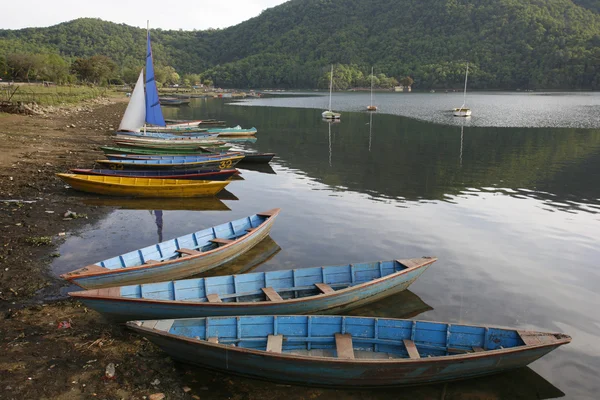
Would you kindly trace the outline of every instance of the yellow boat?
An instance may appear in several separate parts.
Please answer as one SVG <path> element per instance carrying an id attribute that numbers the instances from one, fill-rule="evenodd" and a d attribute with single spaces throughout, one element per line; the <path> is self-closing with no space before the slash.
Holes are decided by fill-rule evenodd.
<path id="1" fill-rule="evenodd" d="M 150 197 L 193 197 L 214 196 L 231 182 L 227 181 L 213 181 L 170 179 L 142 178 L 89 175 L 79 174 L 68 174 L 58 173 L 57 176 L 70 185 L 73 189 L 81 191 L 99 194 L 117 196 Z"/>

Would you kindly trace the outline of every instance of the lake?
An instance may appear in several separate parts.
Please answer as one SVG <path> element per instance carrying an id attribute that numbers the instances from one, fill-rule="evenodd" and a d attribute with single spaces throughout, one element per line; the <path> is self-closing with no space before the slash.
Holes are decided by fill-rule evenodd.
<path id="1" fill-rule="evenodd" d="M 120 207 L 109 213 L 107 217 L 66 240 L 52 269 L 58 274 L 131 250 L 270 208 L 283 208 L 263 253 L 252 256 L 259 262 L 243 260 L 244 267 L 260 271 L 426 256 L 438 256 L 439 260 L 403 294 L 354 312 L 362 315 L 377 315 L 560 332 L 572 335 L 573 341 L 532 364 L 529 368 L 489 378 L 403 390 L 403 398 L 555 398 L 596 398 L 599 390 L 600 354 L 600 267 L 600 96 L 594 93 L 576 94 L 484 93 L 470 94 L 466 101 L 475 114 L 469 120 L 453 118 L 447 110 L 462 105 L 462 93 L 374 94 L 380 111 L 372 115 L 362 111 L 370 101 L 367 93 L 335 94 L 334 110 L 343 112 L 340 123 L 323 122 L 320 115 L 329 100 L 326 96 L 276 97 L 229 103 L 220 99 L 194 99 L 190 108 L 164 108 L 165 117 L 189 119 L 212 118 L 226 120 L 229 126 L 258 127 L 257 141 L 242 147 L 277 154 L 269 169 L 242 170 L 243 180 L 232 182 L 220 199 L 169 201 L 96 200 L 81 194 L 81 201 Z M 377 391 L 318 391 L 324 396 L 353 399 L 399 398 L 397 388 Z M 291 398 L 308 396 L 313 389 L 296 387 L 284 388 L 268 383 L 244 380 L 258 391 L 269 388 Z"/>

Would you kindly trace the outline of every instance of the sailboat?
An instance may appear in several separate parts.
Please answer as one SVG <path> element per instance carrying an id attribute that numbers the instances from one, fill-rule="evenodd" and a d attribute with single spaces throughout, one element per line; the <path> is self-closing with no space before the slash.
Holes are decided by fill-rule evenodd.
<path id="1" fill-rule="evenodd" d="M 463 105 L 459 108 L 455 108 L 453 111 L 453 115 L 456 117 L 467 117 L 471 116 L 471 111 L 470 109 L 465 107 L 466 103 L 466 92 L 467 88 L 468 70 L 468 62 L 466 66 L 466 71 L 464 89 L 464 94 Z"/>
<path id="2" fill-rule="evenodd" d="M 373 81 L 374 77 L 373 72 L 374 74 L 374 69 L 372 66 L 371 81 L 371 98 L 370 105 L 366 107 L 368 111 L 377 111 L 377 107 L 374 105 L 373 104 Z"/>
<path id="3" fill-rule="evenodd" d="M 336 113 L 332 111 L 332 98 L 333 76 L 333 65 L 331 66 L 330 87 L 329 106 L 329 110 L 322 112 L 322 117 L 329 120 L 330 119 L 340 119 L 341 117 L 341 113 Z"/>
<path id="4" fill-rule="evenodd" d="M 129 103 L 119 126 L 119 131 L 125 131 L 138 132 L 143 129 L 146 130 L 146 124 L 157 126 L 165 127 L 166 125 L 162 112 L 157 88 L 155 78 L 151 45 L 149 27 L 148 23 L 147 34 L 147 40 L 146 63 L 145 67 L 146 75 L 144 81 L 144 70 L 141 71 L 131 96 Z"/>

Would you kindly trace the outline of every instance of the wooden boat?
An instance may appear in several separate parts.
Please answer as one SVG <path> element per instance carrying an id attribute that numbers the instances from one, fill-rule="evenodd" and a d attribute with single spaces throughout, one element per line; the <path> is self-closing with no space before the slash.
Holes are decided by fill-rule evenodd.
<path id="1" fill-rule="evenodd" d="M 217 151 L 220 152 L 229 150 L 232 145 L 226 145 L 223 141 L 218 144 L 202 145 L 191 143 L 162 144 L 140 143 L 134 143 L 124 140 L 113 139 L 117 146 L 140 150 L 151 150 L 172 152 L 173 151 L 200 151 L 198 150 L 209 152 Z"/>
<path id="2" fill-rule="evenodd" d="M 144 170 L 122 170 L 100 169 L 72 169 L 69 171 L 75 174 L 110 176 L 125 177 L 152 178 L 155 179 L 174 179 L 197 180 L 220 181 L 224 181 L 239 173 L 236 169 L 209 171 L 183 170 L 179 171 L 165 170 L 152 171 Z"/>
<path id="3" fill-rule="evenodd" d="M 246 163 L 257 164 L 267 164 L 272 160 L 275 155 L 275 153 L 244 153 L 244 158 L 239 162 L 246 164 Z"/>
<path id="4" fill-rule="evenodd" d="M 228 128 L 211 128 L 206 131 L 209 133 L 218 134 L 219 137 L 230 136 L 252 136 L 257 133 L 257 129 L 254 127 L 248 129 L 244 129 L 239 126 Z"/>
<path id="5" fill-rule="evenodd" d="M 463 105 L 459 108 L 455 108 L 453 111 L 453 115 L 456 117 L 467 117 L 471 116 L 471 111 L 470 109 L 465 107 L 466 101 L 467 82 L 468 76 L 468 64 L 467 62 L 466 69 L 465 81 L 464 90 L 464 94 Z"/>
<path id="6" fill-rule="evenodd" d="M 193 161 L 186 160 L 183 158 L 140 160 L 142 159 L 130 160 L 96 160 L 96 162 L 111 169 L 119 170 L 148 169 L 162 170 L 167 169 L 178 169 L 199 170 L 210 171 L 226 169 L 232 169 L 244 156 L 242 155 L 233 155 L 229 156 L 221 156 L 206 158 L 201 160 Z"/>
<path id="7" fill-rule="evenodd" d="M 172 146 L 180 144 L 184 145 L 195 144 L 199 146 L 216 145 L 221 145 L 224 143 L 222 141 L 209 138 L 200 138 L 186 137 L 182 136 L 182 137 L 175 139 L 164 139 L 145 137 L 131 137 L 125 138 L 121 137 L 117 137 L 114 141 L 135 143 L 142 144 L 160 144 Z"/>
<path id="8" fill-rule="evenodd" d="M 244 156 L 240 163 L 255 163 L 260 164 L 269 163 L 275 155 L 274 153 L 251 153 L 235 152 L 233 153 L 209 153 L 197 155 L 154 155 L 121 154 L 106 154 L 107 159 L 112 160 L 118 160 L 129 159 L 133 160 L 140 159 L 145 159 L 149 160 L 182 158 L 186 160 L 194 161 L 206 157 L 216 156 L 228 154 L 240 154 Z"/>
<path id="9" fill-rule="evenodd" d="M 172 98 L 166 98 L 164 97 L 159 99 L 162 106 L 174 106 L 189 105 L 191 100 L 190 99 Z"/>
<path id="10" fill-rule="evenodd" d="M 260 242 L 268 235 L 280 209 L 273 209 L 265 212 L 259 213 L 210 228 L 205 229 L 170 240 L 129 252 L 71 272 L 60 276 L 61 277 L 84 288 L 91 289 L 163 281 L 182 278 L 207 271 L 223 264 L 244 253 Z"/>
<path id="11" fill-rule="evenodd" d="M 341 118 L 341 114 L 332 111 L 332 99 L 333 77 L 333 64 L 331 67 L 331 73 L 329 89 L 330 89 L 329 98 L 329 106 L 328 110 L 324 111 L 322 114 L 322 118 L 327 119 L 339 119 Z"/>
<path id="12" fill-rule="evenodd" d="M 230 211 L 230 209 L 219 197 L 225 189 L 216 196 L 212 197 L 182 198 L 135 198 L 113 197 L 101 197 L 97 198 L 91 197 L 85 197 L 79 200 L 84 204 L 94 206 L 113 207 L 121 209 L 140 210 L 161 210 L 165 211 L 170 210 L 203 211 Z"/>
<path id="13" fill-rule="evenodd" d="M 193 197 L 214 196 L 231 182 L 229 181 L 216 181 L 150 178 L 108 176 L 58 173 L 57 176 L 76 190 L 91 193 L 114 196 L 151 197 Z"/>
<path id="14" fill-rule="evenodd" d="M 167 131 L 161 132 L 152 131 L 140 132 L 136 132 L 116 131 L 117 138 L 127 139 L 139 137 L 143 138 L 166 139 L 186 139 L 190 138 L 207 139 L 216 139 L 220 134 L 214 133 L 200 132 L 196 133 L 178 134 L 171 133 Z"/>
<path id="15" fill-rule="evenodd" d="M 491 374 L 525 366 L 560 346 L 570 342 L 571 338 L 565 334 L 526 331 L 493 327 L 383 318 L 330 316 L 275 316 L 267 315 L 153 320 L 128 322 L 127 326 L 159 346 L 174 359 L 226 372 L 264 379 L 297 384 L 342 387 L 378 387 L 422 384 L 463 379 Z"/>
<path id="16" fill-rule="evenodd" d="M 185 318 L 207 316 L 309 314 L 326 311 L 334 312 L 369 303 L 405 289 L 413 282 L 437 259 L 427 258 L 353 264 L 347 265 L 261 272 L 242 275 L 222 276 L 109 288 L 69 293 L 90 307 L 114 320 L 122 322 L 133 319 Z"/>
<path id="17" fill-rule="evenodd" d="M 193 149 L 194 150 L 182 149 L 158 149 L 148 148 L 122 147 L 117 147 L 103 146 L 99 148 L 106 154 L 125 154 L 148 155 L 158 155 L 162 154 L 175 155 L 198 155 L 207 154 L 212 152 L 205 148 Z"/>

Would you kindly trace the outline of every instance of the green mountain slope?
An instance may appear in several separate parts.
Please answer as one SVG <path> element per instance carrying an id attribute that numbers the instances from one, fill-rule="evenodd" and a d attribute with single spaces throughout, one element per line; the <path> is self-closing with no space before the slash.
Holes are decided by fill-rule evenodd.
<path id="1" fill-rule="evenodd" d="M 413 76 L 416 87 L 459 87 L 463 77 L 465 60 L 471 63 L 470 88 L 600 88 L 600 0 L 369 0 L 291 0 L 241 24 L 223 30 L 209 31 L 151 31 L 156 63 L 173 66 L 180 72 L 203 73 L 219 86 L 254 87 L 316 87 L 331 63 L 343 64 L 366 74 L 372 64 L 377 71 L 396 77 Z M 0 55 L 17 50 L 26 51 L 57 52 L 66 57 L 102 54 L 110 56 L 121 66 L 142 66 L 144 51 L 144 30 L 93 19 L 81 19 L 46 28 L 32 28 L 14 31 L 0 30 Z"/>

